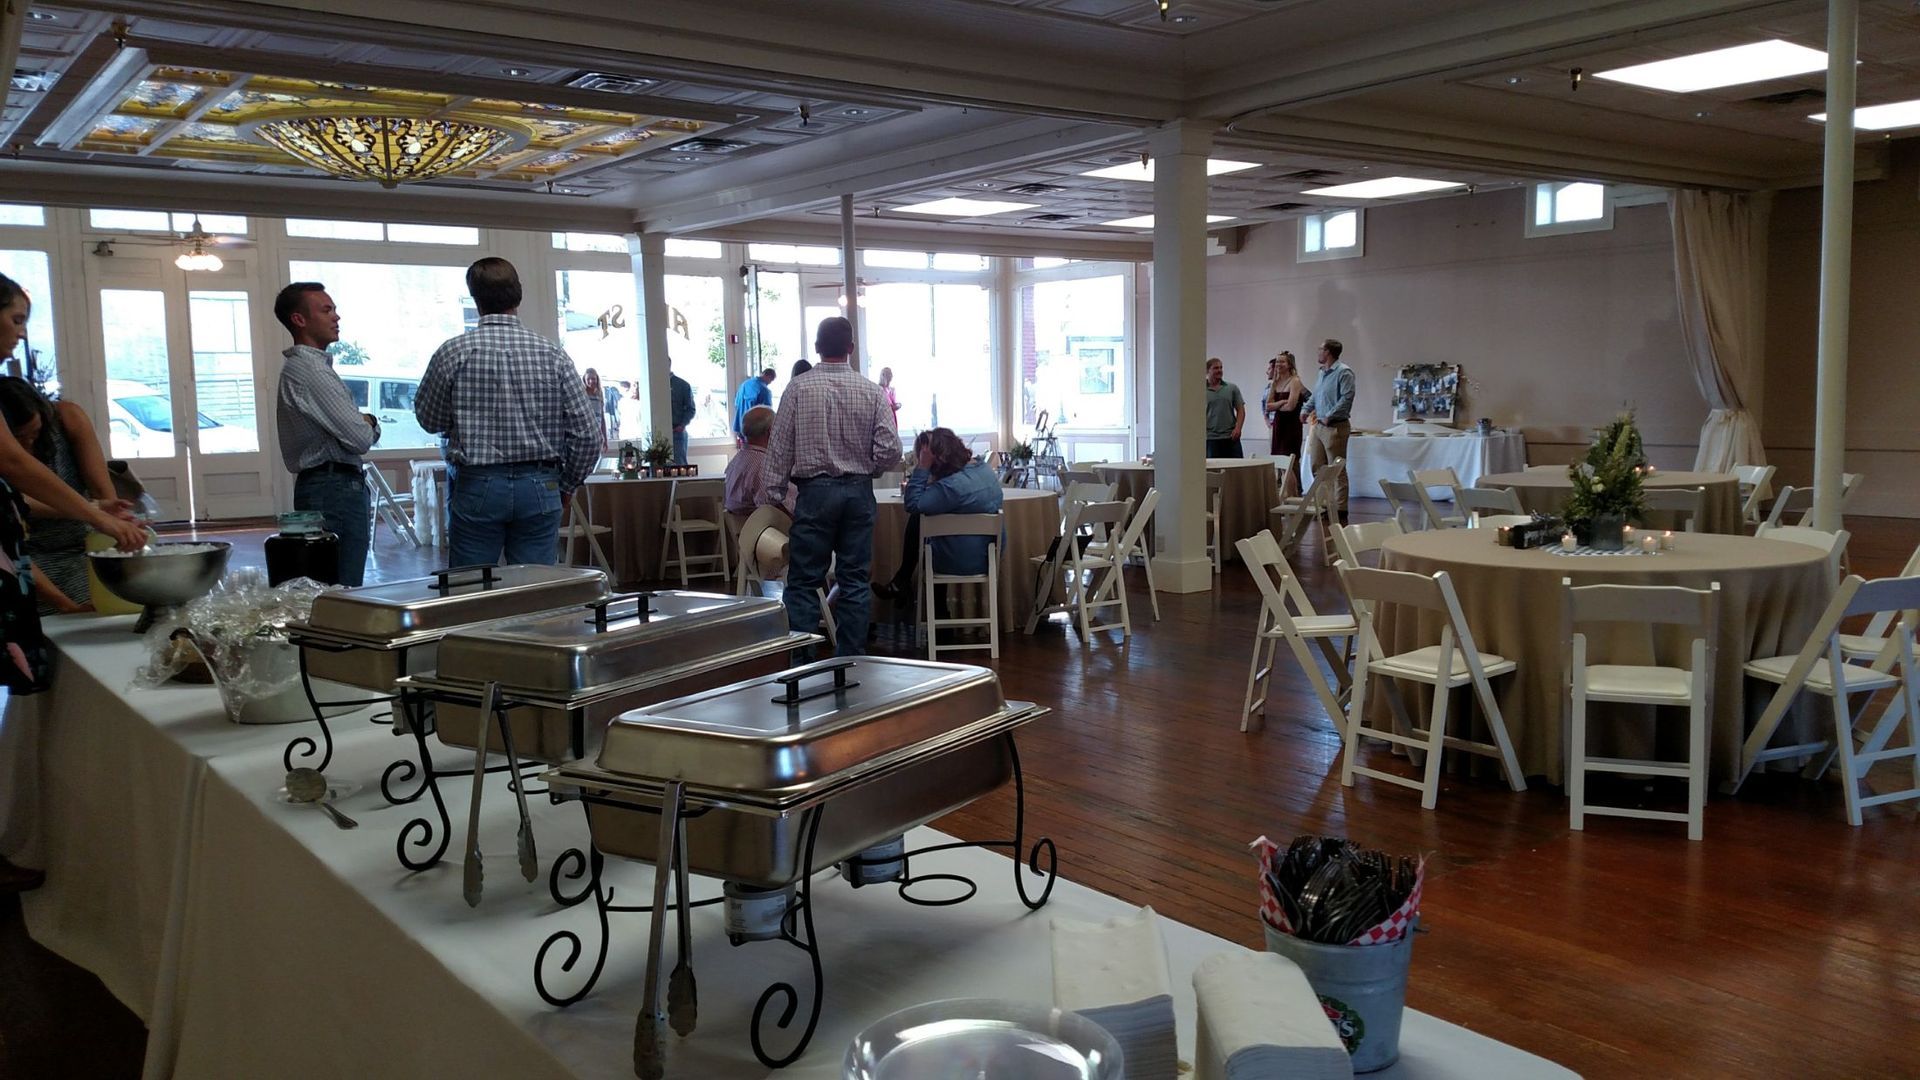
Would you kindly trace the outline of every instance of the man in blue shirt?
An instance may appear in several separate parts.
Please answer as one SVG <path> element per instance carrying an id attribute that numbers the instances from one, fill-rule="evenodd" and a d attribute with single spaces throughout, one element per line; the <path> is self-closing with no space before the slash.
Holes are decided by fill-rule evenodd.
<path id="1" fill-rule="evenodd" d="M 1310 448 L 1311 467 L 1315 475 L 1332 460 L 1345 458 L 1350 434 L 1350 414 L 1354 403 L 1356 384 L 1354 370 L 1339 360 L 1344 346 L 1336 339 L 1326 339 L 1317 357 L 1321 376 L 1302 412 L 1313 420 Z M 1339 523 L 1348 524 L 1348 481 L 1344 471 L 1335 488 L 1335 501 Z"/>
<path id="2" fill-rule="evenodd" d="M 745 380 L 738 389 L 734 401 L 732 426 L 737 446 L 745 447 L 746 442 L 742 424 L 746 413 L 756 406 L 772 407 L 773 401 L 770 388 L 777 376 L 775 368 L 767 367 L 757 376 Z"/>
<path id="3" fill-rule="evenodd" d="M 678 375 L 670 373 L 670 399 L 674 464 L 688 465 L 689 441 L 688 426 L 698 413 L 691 385 Z"/>

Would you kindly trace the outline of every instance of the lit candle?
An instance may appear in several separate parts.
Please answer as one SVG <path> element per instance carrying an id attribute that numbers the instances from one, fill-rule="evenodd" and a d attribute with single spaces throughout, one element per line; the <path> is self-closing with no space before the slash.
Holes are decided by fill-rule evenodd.
<path id="1" fill-rule="evenodd" d="M 1502 526 L 1496 529 L 1496 543 L 1500 546 L 1512 546 L 1511 539 L 1511 528 Z"/>
<path id="2" fill-rule="evenodd" d="M 1623 527 L 1622 537 L 1625 544 L 1630 545 L 1634 542 L 1635 532 L 1632 526 L 1628 525 Z"/>
<path id="3" fill-rule="evenodd" d="M 1660 546 L 1662 550 L 1672 550 L 1674 537 L 1672 530 L 1666 530 L 1663 534 Z"/>
<path id="4" fill-rule="evenodd" d="M 1642 550 L 1647 553 L 1654 553 L 1658 548 L 1658 538 L 1651 534 L 1642 537 Z"/>
<path id="5" fill-rule="evenodd" d="M 1566 551 L 1572 551 L 1576 549 L 1576 541 L 1574 536 L 1571 532 L 1564 533 L 1560 539 L 1560 547 Z"/>
<path id="6" fill-rule="evenodd" d="M 1657 467 L 1649 462 L 1645 469 L 1646 474 L 1650 476 L 1656 473 Z"/>

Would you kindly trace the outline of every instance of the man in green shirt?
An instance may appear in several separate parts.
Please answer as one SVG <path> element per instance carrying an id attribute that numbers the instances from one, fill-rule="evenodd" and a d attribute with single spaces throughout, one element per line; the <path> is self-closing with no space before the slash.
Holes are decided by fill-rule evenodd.
<path id="1" fill-rule="evenodd" d="M 1206 456 L 1210 458 L 1243 458 L 1240 437 L 1246 414 L 1245 400 L 1239 388 L 1223 379 L 1223 362 L 1218 358 L 1210 358 L 1206 366 Z"/>

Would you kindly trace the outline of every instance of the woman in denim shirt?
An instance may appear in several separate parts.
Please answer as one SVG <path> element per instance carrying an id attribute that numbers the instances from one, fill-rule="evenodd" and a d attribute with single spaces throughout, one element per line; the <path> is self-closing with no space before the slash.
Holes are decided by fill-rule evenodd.
<path id="1" fill-rule="evenodd" d="M 909 593 L 918 563 L 920 514 L 994 514 L 1002 508 L 1002 490 L 997 476 L 988 465 L 973 460 L 972 452 L 952 430 L 942 427 L 920 433 L 913 447 L 918 466 L 907 480 L 903 502 L 910 515 L 902 550 L 902 562 L 891 583 L 875 589 L 882 595 L 895 600 Z M 988 538 L 979 536 L 935 537 L 931 542 L 935 570 L 942 574 L 970 575 L 986 573 Z"/>

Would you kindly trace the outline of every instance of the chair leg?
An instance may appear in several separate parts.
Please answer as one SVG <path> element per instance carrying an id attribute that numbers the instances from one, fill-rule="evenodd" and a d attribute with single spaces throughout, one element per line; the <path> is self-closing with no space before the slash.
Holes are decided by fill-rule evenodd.
<path id="1" fill-rule="evenodd" d="M 1702 841 L 1704 832 L 1704 812 L 1707 782 L 1708 712 L 1703 689 L 1691 704 L 1689 714 L 1690 735 L 1688 793 L 1688 837 L 1690 841 Z"/>
<path id="2" fill-rule="evenodd" d="M 1436 809 L 1441 766 L 1444 755 L 1444 743 L 1451 693 L 1443 682 L 1433 687 L 1433 703 L 1430 715 L 1427 745 L 1427 757 L 1424 767 L 1422 785 L 1422 809 Z M 1447 672 L 1450 657 L 1442 656 L 1440 671 Z"/>
<path id="3" fill-rule="evenodd" d="M 660 545 L 660 558 L 656 576 L 656 580 L 665 580 L 668 566 L 670 560 L 671 546 L 674 533 L 671 527 L 674 509 L 670 506 L 662 526 Z"/>
<path id="4" fill-rule="evenodd" d="M 1151 555 L 1147 552 L 1144 539 L 1137 549 L 1141 556 L 1149 591 L 1154 620 L 1159 622 L 1161 617 L 1157 597 L 1157 592 L 1151 567 L 1152 560 Z"/>
<path id="5" fill-rule="evenodd" d="M 1568 740 L 1569 756 L 1567 780 L 1570 803 L 1570 828 L 1576 832 L 1584 829 L 1585 792 L 1587 775 L 1587 702 L 1584 680 L 1580 665 L 1576 664 L 1572 682 Z"/>
<path id="6" fill-rule="evenodd" d="M 1315 693 L 1328 712 L 1329 717 L 1336 726 L 1336 733 L 1344 736 L 1349 722 L 1338 695 L 1333 692 L 1314 657 L 1301 640 L 1289 638 L 1288 644 Z M 1269 657 L 1269 672 L 1273 662 Z"/>
<path id="7" fill-rule="evenodd" d="M 675 530 L 676 547 L 680 580 L 680 587 L 684 590 L 689 588 L 689 579 L 686 546 L 686 533 L 681 530 Z"/>
<path id="8" fill-rule="evenodd" d="M 1354 786 L 1354 772 L 1360 747 L 1360 733 L 1365 713 L 1368 673 L 1363 670 L 1355 672 L 1351 702 L 1344 727 L 1343 752 L 1341 762 L 1341 784 L 1349 788 Z"/>
<path id="9" fill-rule="evenodd" d="M 1831 698 L 1835 744 L 1838 752 L 1848 823 L 1855 827 L 1861 826 L 1863 821 L 1860 803 L 1860 783 L 1864 778 L 1859 773 L 1853 745 L 1850 700 L 1843 690 L 1837 688 Z"/>
<path id="10" fill-rule="evenodd" d="M 1475 679 L 1473 685 L 1501 758 L 1503 769 L 1507 776 L 1511 791 L 1525 791 L 1526 784 L 1501 713 L 1490 686 L 1484 679 Z"/>
<path id="11" fill-rule="evenodd" d="M 1261 702 L 1264 707 L 1264 692 L 1270 669 L 1271 659 L 1264 671 L 1262 665 L 1263 653 L 1270 658 L 1272 653 L 1272 641 L 1265 636 L 1265 614 L 1263 610 L 1256 633 L 1248 671 L 1239 730 L 1244 733 L 1253 729 L 1252 718 L 1256 687 L 1261 690 Z"/>
<path id="12" fill-rule="evenodd" d="M 988 594 L 988 605 L 990 657 L 997 660 L 1000 655 L 1000 626 L 998 612 L 998 575 L 997 552 L 990 547 L 989 575 L 985 587 Z"/>

